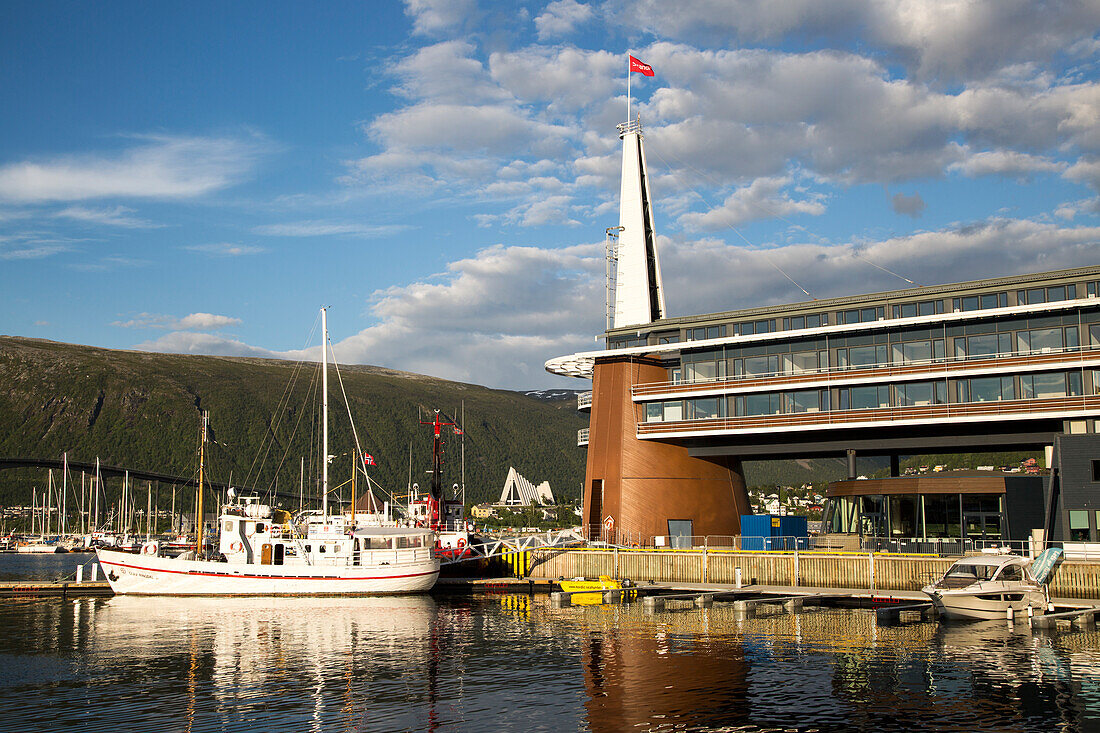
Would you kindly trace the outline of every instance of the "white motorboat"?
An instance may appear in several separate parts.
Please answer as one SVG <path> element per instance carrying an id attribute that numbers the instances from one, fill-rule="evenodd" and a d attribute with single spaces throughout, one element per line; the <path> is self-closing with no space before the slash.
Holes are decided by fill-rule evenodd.
<path id="1" fill-rule="evenodd" d="M 1035 561 L 1015 555 L 982 555 L 963 558 L 954 563 L 940 579 L 922 589 L 931 599 L 938 612 L 950 619 L 992 619 L 1005 618 L 1009 609 L 1016 613 L 1025 613 L 1029 607 L 1035 615 L 1045 613 L 1049 601 L 1046 583 L 1062 551 L 1053 547 L 1041 554 Z"/>
<path id="2" fill-rule="evenodd" d="M 289 514 L 249 498 L 227 504 L 218 518 L 216 551 L 211 549 L 204 540 L 203 522 L 198 524 L 197 552 L 187 552 L 175 558 L 162 557 L 158 542 L 146 542 L 137 555 L 100 548 L 96 553 L 115 594 L 174 595 L 376 595 L 427 592 L 439 577 L 440 561 L 436 554 L 437 534 L 433 529 L 390 526 L 356 527 L 356 516 L 328 514 L 328 461 L 322 461 L 322 511 L 307 512 L 294 523 Z M 328 338 L 325 312 L 322 308 L 322 357 L 323 455 L 329 456 L 327 381 Z M 203 460 L 207 431 L 204 415 L 200 453 L 197 516 L 203 516 Z"/>
<path id="3" fill-rule="evenodd" d="M 344 516 L 307 516 L 303 532 L 291 524 L 287 514 L 249 499 L 225 507 L 219 519 L 218 552 L 208 559 L 197 559 L 192 551 L 175 558 L 161 557 L 157 542 L 146 543 L 139 555 L 98 548 L 97 555 L 115 594 L 173 595 L 377 595 L 424 592 L 430 589 L 438 578 L 440 562 L 435 555 L 436 534 L 429 529 L 390 527 L 351 528 Z"/>

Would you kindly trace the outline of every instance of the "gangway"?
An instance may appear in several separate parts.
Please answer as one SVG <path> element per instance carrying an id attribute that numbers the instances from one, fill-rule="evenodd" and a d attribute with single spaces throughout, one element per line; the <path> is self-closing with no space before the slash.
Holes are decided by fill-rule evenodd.
<path id="1" fill-rule="evenodd" d="M 496 557 L 514 553 L 520 553 L 538 549 L 566 549 L 585 545 L 586 541 L 577 531 L 569 530 L 548 531 L 533 534 L 504 537 L 481 543 L 467 545 L 460 557 L 441 557 L 441 565 L 446 565 Z"/>

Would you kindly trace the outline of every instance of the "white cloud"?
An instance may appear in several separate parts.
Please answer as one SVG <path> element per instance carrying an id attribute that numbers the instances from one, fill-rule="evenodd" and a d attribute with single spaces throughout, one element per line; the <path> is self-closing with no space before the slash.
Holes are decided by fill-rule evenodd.
<path id="1" fill-rule="evenodd" d="M 246 245 L 234 243 L 225 242 L 221 243 L 214 243 L 185 246 L 187 250 L 216 256 L 231 257 L 264 253 L 266 250 L 262 247 L 254 245 Z"/>
<path id="2" fill-rule="evenodd" d="M 145 136 L 142 144 L 111 154 L 88 154 L 6 164 L 0 167 L 0 200 L 18 202 L 75 201 L 106 197 L 166 199 L 192 198 L 234 185 L 246 176 L 262 149 L 258 141 L 223 138 Z"/>
<path id="3" fill-rule="evenodd" d="M 801 200 L 795 200 L 781 190 L 794 182 L 791 177 L 771 178 L 757 178 L 751 185 L 736 190 L 719 206 L 702 213 L 688 213 L 681 216 L 678 221 L 687 228 L 698 230 L 715 230 L 737 226 L 755 220 L 776 218 L 780 219 L 801 214 L 820 215 L 826 211 L 820 195 L 812 195 Z"/>
<path id="4" fill-rule="evenodd" d="M 1057 173 L 1065 170 L 1067 164 L 1046 157 L 1008 150 L 993 150 L 968 154 L 965 159 L 951 165 L 948 170 L 956 170 L 970 177 L 977 177 L 987 175 L 995 175 L 1025 177 L 1037 173 Z"/>
<path id="5" fill-rule="evenodd" d="M 869 55 L 887 55 L 905 64 L 916 79 L 944 82 L 994 77 L 1002 70 L 1049 59 L 1067 51 L 1084 56 L 1092 52 L 1088 44 L 1100 22 L 1100 6 L 1089 0 L 1046 2 L 1031 0 L 977 0 L 973 2 L 932 0 L 833 0 L 825 4 L 816 0 L 701 0 L 671 3 L 660 0 L 613 0 L 605 7 L 612 23 L 653 33 L 657 37 L 691 42 L 729 44 L 731 37 L 745 45 L 794 41 L 813 48 L 825 46 L 846 47 L 856 42 L 868 49 Z"/>
<path id="6" fill-rule="evenodd" d="M 253 228 L 254 233 L 270 236 L 291 237 L 350 236 L 368 238 L 389 236 L 410 229 L 411 225 L 372 225 L 363 223 L 311 220 L 258 226 Z"/>
<path id="7" fill-rule="evenodd" d="M 110 325 L 122 328 L 149 329 L 174 329 L 184 331 L 211 331 L 242 324 L 241 319 L 227 316 L 198 312 L 187 315 L 182 318 L 161 314 L 141 313 L 128 320 L 114 322 Z"/>
<path id="8" fill-rule="evenodd" d="M 238 340 L 230 339 L 213 334 L 180 331 L 166 334 L 158 339 L 140 343 L 132 347 L 136 350 L 152 352 L 224 356 L 240 356 L 266 358 L 277 358 L 281 355 L 270 350 L 251 346 Z"/>
<path id="9" fill-rule="evenodd" d="M 590 6 L 579 3 L 574 0 L 555 0 L 547 4 L 543 12 L 534 19 L 539 39 L 544 41 L 551 38 L 565 36 L 571 33 L 581 24 L 589 21 L 593 18 L 594 12 Z"/>
<path id="10" fill-rule="evenodd" d="M 96 224 L 126 228 L 155 228 L 163 226 L 128 215 L 135 210 L 122 206 L 118 206 L 101 209 L 96 209 L 80 206 L 70 206 L 55 213 L 54 217 L 69 219 L 91 224 Z"/>
<path id="11" fill-rule="evenodd" d="M 477 7 L 474 0 L 405 0 L 405 13 L 413 19 L 413 32 L 422 35 L 437 35 L 460 30 L 472 21 L 476 16 Z"/>

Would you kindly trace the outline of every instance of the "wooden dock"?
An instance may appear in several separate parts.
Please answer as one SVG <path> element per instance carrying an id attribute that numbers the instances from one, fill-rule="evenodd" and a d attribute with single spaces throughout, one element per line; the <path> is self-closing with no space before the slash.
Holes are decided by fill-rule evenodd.
<path id="1" fill-rule="evenodd" d="M 86 581 L 78 583 L 74 581 L 19 581 L 15 582 L 0 582 L 0 597 L 36 598 L 41 597 L 59 597 L 63 598 L 72 597 L 111 596 L 113 593 L 107 581 Z"/>

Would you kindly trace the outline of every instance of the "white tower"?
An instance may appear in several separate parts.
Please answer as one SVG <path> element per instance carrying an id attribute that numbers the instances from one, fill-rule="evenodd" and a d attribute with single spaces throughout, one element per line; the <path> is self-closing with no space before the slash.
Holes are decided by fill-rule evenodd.
<path id="1" fill-rule="evenodd" d="M 647 324 L 664 317 L 665 311 L 646 164 L 640 121 L 636 120 L 617 125 L 623 146 L 620 209 L 613 328 Z"/>

